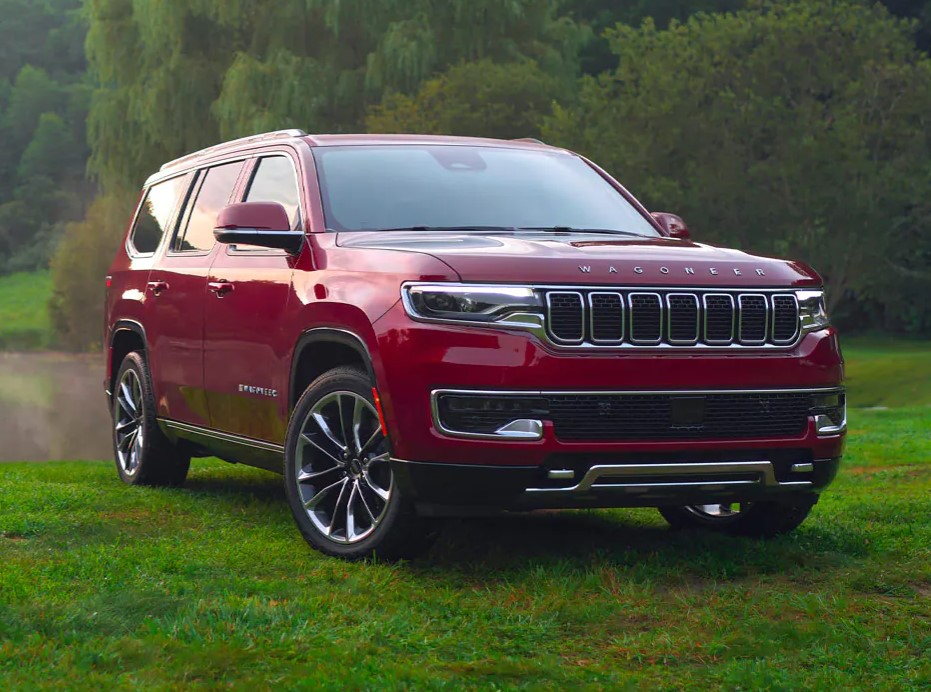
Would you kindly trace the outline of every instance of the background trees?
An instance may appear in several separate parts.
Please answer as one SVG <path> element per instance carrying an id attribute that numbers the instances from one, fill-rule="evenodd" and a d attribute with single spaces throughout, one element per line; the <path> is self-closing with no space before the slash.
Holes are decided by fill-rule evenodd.
<path id="1" fill-rule="evenodd" d="M 785 2 L 724 15 L 699 15 L 660 31 L 649 19 L 639 28 L 620 26 L 606 32 L 617 63 L 612 71 L 585 80 L 576 106 L 557 108 L 544 129 L 545 138 L 591 154 L 633 188 L 650 208 L 671 208 L 683 213 L 703 240 L 805 260 L 818 268 L 829 280 L 831 307 L 874 311 L 873 320 L 900 329 L 928 329 L 927 300 L 916 306 L 931 286 L 931 274 L 926 275 L 931 239 L 931 207 L 929 129 L 931 122 L 931 62 L 913 46 L 908 25 L 889 16 L 883 8 L 855 2 Z"/>
<path id="2" fill-rule="evenodd" d="M 84 80 L 85 64 L 82 46 L 85 30 L 80 0 L 0 0 L 0 128 L 0 274 L 11 271 L 37 268 L 46 265 L 67 220 L 80 217 L 92 188 L 85 179 L 85 123 L 90 91 Z"/>
<path id="3" fill-rule="evenodd" d="M 927 50 L 931 42 L 931 3 L 855 0 L 643 0 L 621 3 L 604 0 L 389 0 L 235 0 L 163 0 L 0 0 L 0 262 L 0 272 L 43 265 L 67 222 L 80 217 L 98 188 L 105 197 L 84 222 L 71 224 L 55 258 L 56 310 L 96 325 L 101 283 L 91 282 L 87 247 L 109 260 L 140 184 L 163 161 L 222 140 L 292 126 L 318 132 L 381 131 L 449 133 L 501 137 L 537 136 L 591 154 L 654 207 L 683 213 L 701 239 L 809 261 L 826 275 L 835 312 L 845 326 L 931 333 L 929 198 L 931 178 L 927 120 L 931 98 Z M 84 348 L 87 337 L 69 327 L 62 327 L 65 341 Z M 87 294 L 63 284 L 66 276 L 86 276 Z"/>

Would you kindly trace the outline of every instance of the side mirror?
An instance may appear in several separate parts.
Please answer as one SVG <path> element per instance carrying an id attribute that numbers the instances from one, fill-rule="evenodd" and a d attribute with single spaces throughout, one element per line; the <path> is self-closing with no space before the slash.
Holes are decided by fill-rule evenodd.
<path id="1" fill-rule="evenodd" d="M 685 240 L 691 239 L 691 235 L 689 230 L 682 218 L 674 214 L 665 212 L 652 212 L 651 215 L 660 225 L 669 237 Z"/>
<path id="2" fill-rule="evenodd" d="M 290 229 L 290 220 L 285 209 L 281 204 L 273 202 L 244 202 L 230 205 L 222 209 L 218 215 L 214 232 L 215 237 L 220 243 L 249 245 L 286 250 L 292 254 L 298 254 L 304 241 L 304 231 L 295 231 Z"/>

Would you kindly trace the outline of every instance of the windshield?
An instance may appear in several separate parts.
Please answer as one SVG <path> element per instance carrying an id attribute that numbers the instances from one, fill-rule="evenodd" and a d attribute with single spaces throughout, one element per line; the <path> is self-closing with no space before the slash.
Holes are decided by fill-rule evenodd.
<path id="1" fill-rule="evenodd" d="M 328 230 L 361 231 L 418 228 L 442 228 L 571 229 L 597 229 L 653 237 L 661 235 L 623 196 L 579 157 L 563 152 L 470 146 L 412 145 L 314 147 Z"/>

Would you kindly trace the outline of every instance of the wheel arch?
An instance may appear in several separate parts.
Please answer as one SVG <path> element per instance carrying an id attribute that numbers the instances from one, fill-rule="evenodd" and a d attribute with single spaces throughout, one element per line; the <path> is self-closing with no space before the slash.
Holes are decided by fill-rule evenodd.
<path id="1" fill-rule="evenodd" d="M 115 323 L 111 332 L 108 347 L 108 359 L 107 390 L 108 394 L 112 394 L 115 378 L 120 365 L 125 357 L 131 352 L 139 350 L 146 352 L 148 348 L 148 343 L 143 325 L 135 320 L 122 319 Z"/>
<path id="2" fill-rule="evenodd" d="M 361 365 L 373 383 L 377 383 L 371 351 L 363 338 L 354 332 L 343 328 L 331 327 L 318 327 L 307 330 L 300 335 L 294 349 L 289 379 L 288 410 L 293 410 L 300 396 L 311 382 L 325 372 L 341 365 Z"/>

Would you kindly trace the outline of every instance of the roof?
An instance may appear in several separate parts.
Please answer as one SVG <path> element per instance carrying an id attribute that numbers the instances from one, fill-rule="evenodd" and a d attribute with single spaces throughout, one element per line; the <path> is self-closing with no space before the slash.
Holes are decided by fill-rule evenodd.
<path id="1" fill-rule="evenodd" d="M 299 129 L 287 129 L 253 135 L 217 144 L 188 154 L 163 164 L 155 175 L 151 176 L 147 183 L 166 176 L 169 172 L 186 169 L 196 162 L 222 155 L 235 154 L 262 144 L 303 141 L 311 147 L 396 145 L 405 144 L 500 147 L 522 149 L 554 149 L 541 141 L 531 138 L 509 140 L 485 138 L 433 135 L 401 134 L 317 134 L 311 135 Z"/>
<path id="2" fill-rule="evenodd" d="M 436 145 L 486 146 L 516 148 L 529 148 L 534 149 L 553 148 L 538 140 L 530 138 L 509 140 L 485 138 L 437 135 L 403 134 L 318 134 L 304 136 L 305 141 L 312 146 L 323 147 L 329 146 L 368 145 L 397 145 L 401 144 Z"/>

